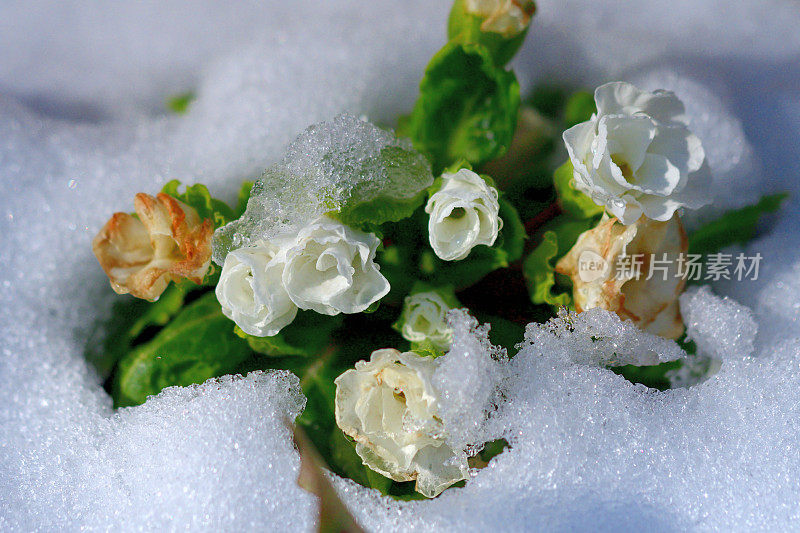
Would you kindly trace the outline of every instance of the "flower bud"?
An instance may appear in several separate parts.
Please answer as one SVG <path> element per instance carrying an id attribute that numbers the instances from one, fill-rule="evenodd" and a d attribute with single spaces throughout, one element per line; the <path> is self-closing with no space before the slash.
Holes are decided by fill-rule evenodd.
<path id="1" fill-rule="evenodd" d="M 686 280 L 679 271 L 679 257 L 688 251 L 688 238 L 677 214 L 664 223 L 643 217 L 627 227 L 614 218 L 606 215 L 596 227 L 581 234 L 573 248 L 557 263 L 555 270 L 570 277 L 573 283 L 573 294 L 576 312 L 599 307 L 613 312 L 622 318 L 630 320 L 642 330 L 671 339 L 679 339 L 684 329 L 677 300 L 684 288 Z"/>
<path id="2" fill-rule="evenodd" d="M 449 350 L 452 342 L 453 332 L 447 322 L 447 313 L 452 309 L 458 306 L 451 289 L 447 295 L 450 302 L 438 291 L 434 290 L 415 292 L 405 298 L 402 314 L 396 326 L 404 338 L 413 343 L 420 343 L 428 341 L 435 347 L 443 352 Z"/>
<path id="3" fill-rule="evenodd" d="M 485 18 L 481 26 L 481 31 L 497 33 L 509 38 L 520 34 L 527 28 L 531 18 L 535 11 L 535 3 L 531 0 L 465 0 L 465 8 L 467 12 Z"/>
<path id="4" fill-rule="evenodd" d="M 489 186 L 483 178 L 471 170 L 464 168 L 453 174 L 443 173 L 441 188 L 429 198 L 425 210 L 429 215 L 429 241 L 436 255 L 446 261 L 462 260 L 468 256 L 473 247 L 480 245 L 493 246 L 503 222 L 499 217 L 498 191 L 493 187 Z"/>
<path id="5" fill-rule="evenodd" d="M 427 497 L 434 497 L 454 483 L 469 477 L 466 453 L 450 448 L 445 441 L 445 429 L 438 415 L 438 398 L 432 380 L 437 364 L 435 359 L 420 356 L 412 352 L 401 353 L 393 348 L 374 351 L 369 361 L 359 361 L 353 369 L 346 371 L 336 379 L 335 414 L 337 424 L 344 432 L 355 440 L 357 453 L 368 467 L 396 481 L 416 481 L 416 490 Z"/>
<path id="6" fill-rule="evenodd" d="M 155 198 L 143 193 L 135 195 L 134 205 L 138 218 L 126 213 L 115 213 L 95 237 L 92 244 L 94 253 L 107 276 L 114 291 L 120 294 L 129 293 L 135 297 L 153 301 L 157 300 L 171 281 L 187 278 L 196 283 L 201 283 L 209 267 L 211 256 L 211 238 L 213 231 L 213 223 L 210 219 L 202 220 L 193 208 L 164 193 L 159 193 Z"/>

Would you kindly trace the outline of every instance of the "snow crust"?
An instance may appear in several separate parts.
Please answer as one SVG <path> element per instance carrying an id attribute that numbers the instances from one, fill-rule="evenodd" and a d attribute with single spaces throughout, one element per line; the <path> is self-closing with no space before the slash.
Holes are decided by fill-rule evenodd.
<path id="1" fill-rule="evenodd" d="M 116 412 L 82 354 L 115 298 L 90 252 L 90 240 L 111 212 L 130 209 L 135 192 L 154 192 L 169 179 L 207 183 L 215 194 L 231 200 L 241 180 L 257 178 L 307 126 L 347 112 L 387 125 L 411 107 L 424 64 L 443 42 L 448 2 L 329 1 L 316 2 L 67 4 L 52 2 L 5 2 L 0 12 L 0 325 L 0 530 L 312 530 L 315 515 L 314 498 L 295 486 L 298 461 L 282 419 L 295 417 L 304 404 L 295 379 L 282 373 L 263 373 L 164 392 L 144 405 Z M 460 489 L 449 490 L 434 501 L 398 503 L 340 478 L 334 482 L 358 520 L 370 530 L 638 530 L 792 530 L 800 519 L 800 437 L 797 430 L 800 382 L 800 143 L 800 9 L 790 0 L 590 2 L 586 0 L 542 0 L 527 42 L 515 64 L 523 89 L 542 79 L 592 86 L 615 78 L 675 91 L 684 101 L 714 171 L 715 206 L 687 217 L 690 228 L 721 210 L 749 203 L 765 192 L 792 191 L 788 206 L 744 252 L 764 255 L 758 281 L 724 281 L 686 294 L 682 302 L 689 332 L 705 354 L 721 359 L 718 372 L 704 383 L 661 393 L 630 383 L 604 367 L 609 350 L 592 351 L 589 335 L 626 348 L 626 357 L 675 358 L 675 347 L 638 336 L 604 313 L 588 314 L 574 331 L 554 334 L 551 326 L 530 326 L 519 354 L 508 363 L 497 357 L 468 321 L 458 326 L 455 347 L 437 375 L 451 422 L 469 439 L 503 435 L 512 445 Z M 184 117 L 166 115 L 164 98 L 190 88 L 199 96 Z M 487 417 L 487 407 L 496 404 L 490 383 L 502 383 L 506 399 Z M 487 369 L 485 380 L 458 380 L 464 368 Z"/>

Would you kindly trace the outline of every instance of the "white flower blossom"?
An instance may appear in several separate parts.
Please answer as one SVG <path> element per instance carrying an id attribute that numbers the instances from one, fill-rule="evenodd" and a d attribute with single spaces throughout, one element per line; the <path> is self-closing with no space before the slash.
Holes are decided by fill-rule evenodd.
<path id="1" fill-rule="evenodd" d="M 493 246 L 503 222 L 499 217 L 498 192 L 476 173 L 468 169 L 462 169 L 453 174 L 442 174 L 443 186 L 428 199 L 425 211 L 430 215 L 428 228 L 430 245 L 438 257 L 449 262 L 466 258 L 474 247 L 480 245 Z"/>
<path id="2" fill-rule="evenodd" d="M 368 467 L 396 481 L 416 481 L 416 491 L 433 498 L 455 482 L 469 478 L 466 453 L 452 449 L 445 443 L 445 429 L 438 415 L 437 392 L 431 382 L 437 366 L 436 360 L 410 352 L 402 353 L 393 349 L 384 349 L 373 352 L 369 361 L 359 361 L 353 369 L 346 371 L 336 379 L 335 414 L 337 425 L 356 442 L 356 451 Z"/>
<path id="3" fill-rule="evenodd" d="M 286 264 L 282 277 L 283 283 L 292 301 L 301 309 L 310 309 L 322 314 L 333 315 L 340 313 L 360 313 L 389 292 L 390 288 L 389 282 L 380 272 L 374 260 L 380 240 L 373 234 L 358 231 L 327 217 L 322 217 L 300 230 L 295 241 L 286 251 Z"/>
<path id="4" fill-rule="evenodd" d="M 486 18 L 481 25 L 481 31 L 498 33 L 507 38 L 517 35 L 526 29 L 535 10 L 535 3 L 531 0 L 465 0 L 466 12 Z"/>
<path id="5" fill-rule="evenodd" d="M 700 139 L 690 132 L 683 104 L 672 92 L 660 90 L 650 93 L 623 82 L 613 82 L 598 87 L 594 94 L 598 112 L 592 118 L 565 131 L 563 136 L 574 170 L 574 186 L 588 195 L 626 225 L 635 223 L 643 215 L 653 220 L 666 221 L 681 207 L 695 209 L 709 203 L 710 174 Z"/>
<path id="6" fill-rule="evenodd" d="M 235 322 L 242 330 L 251 335 L 262 337 L 275 335 L 294 320 L 298 309 L 292 301 L 284 288 L 282 279 L 285 263 L 284 254 L 279 244 L 262 242 L 254 247 L 241 248 L 227 254 L 215 293 L 224 314 Z"/>
<path id="7" fill-rule="evenodd" d="M 419 343 L 428 340 L 436 347 L 442 350 L 448 350 L 452 344 L 453 332 L 447 321 L 447 314 L 452 308 L 437 291 L 425 291 L 411 294 L 405 298 L 403 311 L 400 321 L 400 333 L 407 341 Z"/>

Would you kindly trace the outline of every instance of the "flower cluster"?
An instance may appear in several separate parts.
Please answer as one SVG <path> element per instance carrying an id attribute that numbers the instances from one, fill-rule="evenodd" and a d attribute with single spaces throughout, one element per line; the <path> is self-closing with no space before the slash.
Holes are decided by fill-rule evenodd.
<path id="1" fill-rule="evenodd" d="M 681 219 L 682 209 L 695 209 L 709 203 L 710 172 L 703 148 L 678 97 L 667 91 L 646 92 L 624 82 L 607 83 L 591 93 L 565 94 L 563 110 L 522 100 L 515 76 L 506 66 L 526 33 L 534 4 L 521 0 L 456 0 L 448 25 L 449 41 L 426 68 L 417 103 L 395 133 L 348 115 L 309 127 L 255 184 L 245 183 L 235 209 L 212 197 L 202 184 L 179 193 L 173 181 L 156 198 L 140 192 L 135 199 L 136 215 L 116 213 L 94 238 L 93 249 L 114 290 L 158 303 L 121 322 L 133 324 L 112 342 L 114 404 L 135 405 L 169 385 L 186 385 L 224 374 L 276 368 L 297 373 L 309 402 L 299 421 L 334 472 L 393 495 L 409 497 L 412 489 L 429 498 L 470 477 L 470 466 L 483 467 L 504 445 L 493 432 L 494 412 L 506 408 L 508 379 L 493 376 L 492 366 L 516 348 L 534 314 L 602 308 L 651 333 L 676 340 L 685 332 L 678 299 L 686 286 L 688 259 L 702 254 L 719 259 L 709 274 L 722 278 L 723 248 L 754 232 L 759 213 L 777 210 L 781 196 L 769 197 L 739 214 L 728 214 L 688 237 Z M 458 317 L 469 312 L 491 323 L 490 327 L 462 327 Z M 562 138 L 570 159 L 550 174 Z M 187 279 L 197 284 L 181 283 L 165 294 L 169 283 Z M 483 330 L 478 343 L 463 338 Z M 487 358 L 478 365 L 471 358 L 476 354 Z M 651 272 L 645 278 L 629 265 Z M 222 271 L 209 267 L 212 256 Z"/>
<path id="2" fill-rule="evenodd" d="M 678 258 L 688 253 L 688 240 L 677 210 L 681 208 L 697 208 L 709 203 L 710 176 L 701 142 L 689 129 L 683 105 L 673 93 L 667 91 L 645 92 L 625 82 L 612 82 L 597 88 L 594 95 L 597 111 L 590 119 L 565 131 L 563 136 L 574 171 L 573 187 L 607 210 L 599 224 L 579 236 L 574 246 L 556 265 L 556 271 L 572 279 L 574 304 L 577 311 L 593 308 L 607 309 L 647 331 L 673 339 L 679 338 L 684 330 L 677 300 L 685 286 L 685 278 L 674 275 L 643 279 L 630 275 L 617 276 L 626 260 L 633 256 L 666 258 L 666 268 L 678 269 Z M 602 265 L 601 269 L 589 270 L 586 265 Z"/>
<path id="3" fill-rule="evenodd" d="M 374 261 L 379 240 L 375 235 L 358 231 L 327 217 L 323 217 L 302 228 L 296 235 L 279 237 L 270 242 L 261 242 L 256 246 L 235 250 L 226 256 L 216 293 L 224 314 L 233 320 L 246 333 L 257 336 L 274 336 L 284 327 L 291 323 L 299 309 L 312 310 L 322 314 L 359 313 L 367 309 L 390 291 L 390 285 Z"/>

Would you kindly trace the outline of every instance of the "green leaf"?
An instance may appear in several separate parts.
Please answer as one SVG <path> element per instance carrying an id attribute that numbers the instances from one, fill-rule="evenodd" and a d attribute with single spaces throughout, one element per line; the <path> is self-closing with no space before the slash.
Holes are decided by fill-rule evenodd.
<path id="1" fill-rule="evenodd" d="M 554 259 L 558 253 L 559 249 L 556 232 L 552 231 L 546 231 L 539 246 L 527 257 L 523 264 L 523 270 L 532 302 L 536 304 L 565 305 L 570 305 L 572 299 L 569 293 L 553 294 L 552 290 L 555 284 Z"/>
<path id="2" fill-rule="evenodd" d="M 445 355 L 445 352 L 440 348 L 433 344 L 431 341 L 426 338 L 425 340 L 418 342 L 411 342 L 411 351 L 423 357 L 437 358 Z"/>
<path id="3" fill-rule="evenodd" d="M 488 50 L 497 65 L 503 65 L 512 59 L 523 43 L 528 30 L 528 27 L 519 34 L 509 37 L 493 32 L 486 32 L 480 29 L 485 18 L 467 12 L 465 0 L 456 0 L 451 10 L 448 21 L 448 38 L 452 41 L 481 44 Z M 528 1 L 526 6 L 532 12 L 535 8 L 533 1 Z"/>
<path id="4" fill-rule="evenodd" d="M 788 196 L 787 192 L 762 197 L 756 204 L 727 212 L 719 218 L 703 226 L 694 232 L 689 238 L 689 254 L 708 254 L 717 252 L 724 248 L 734 244 L 745 244 L 753 238 L 756 232 L 758 222 L 763 215 L 777 211 Z"/>
<path id="5" fill-rule="evenodd" d="M 434 181 L 428 162 L 418 152 L 397 146 L 389 146 L 381 149 L 381 162 L 392 186 L 376 192 L 372 182 L 359 182 L 353 189 L 348 199 L 337 212 L 333 212 L 329 215 L 350 226 L 366 229 L 389 222 L 397 222 L 411 216 L 426 199 L 428 189 Z"/>
<path id="6" fill-rule="evenodd" d="M 593 94 L 587 91 L 577 91 L 570 96 L 567 101 L 564 108 L 564 117 L 567 127 L 571 127 L 577 124 L 590 120 L 591 117 L 597 110 Z"/>
<path id="7" fill-rule="evenodd" d="M 516 354 L 516 345 L 524 341 L 525 327 L 520 324 L 495 315 L 491 315 L 475 312 L 476 318 L 482 323 L 487 323 L 491 325 L 489 333 L 489 338 L 492 344 L 506 348 L 509 356 L 512 357 Z"/>
<path id="8" fill-rule="evenodd" d="M 210 217 L 214 223 L 215 229 L 236 218 L 235 211 L 222 201 L 212 198 L 206 186 L 202 184 L 197 184 L 190 186 L 186 186 L 184 192 L 178 192 L 182 182 L 176 180 L 172 180 L 162 187 L 162 192 L 175 198 L 195 209 L 202 220 Z"/>
<path id="9" fill-rule="evenodd" d="M 503 154 L 510 144 L 515 128 L 520 100 L 518 83 L 513 73 L 497 66 L 486 48 L 479 44 L 452 41 L 439 51 L 430 61 L 420 85 L 420 95 L 410 118 L 407 129 L 417 149 L 431 160 L 435 174 L 460 159 L 464 159 L 476 166 Z"/>
<path id="10" fill-rule="evenodd" d="M 166 104 L 167 109 L 177 114 L 184 114 L 188 111 L 189 105 L 193 102 L 196 97 L 195 93 L 192 91 L 188 91 L 183 93 L 178 94 L 167 99 Z"/>
<path id="11" fill-rule="evenodd" d="M 642 366 L 626 365 L 609 368 L 615 373 L 622 376 L 629 381 L 633 383 L 639 383 L 651 388 L 664 391 L 671 388 L 671 382 L 668 375 L 670 372 L 679 369 L 683 364 L 683 360 L 679 360 L 662 363 L 656 365 Z"/>
<path id="12" fill-rule="evenodd" d="M 559 203 L 563 212 L 571 217 L 579 219 L 590 218 L 602 214 L 604 207 L 598 205 L 588 196 L 582 192 L 574 188 L 572 184 L 573 176 L 573 164 L 568 160 L 556 170 L 554 174 L 554 185 L 559 198 Z"/>
<path id="13" fill-rule="evenodd" d="M 300 310 L 293 322 L 281 330 L 277 335 L 270 337 L 260 337 L 249 335 L 236 326 L 235 331 L 236 335 L 245 339 L 252 350 L 258 353 L 271 356 L 312 356 L 321 354 L 330 341 L 330 333 L 342 325 L 342 315 L 332 316 L 322 315 L 312 311 L 306 311 Z"/>
<path id="14" fill-rule="evenodd" d="M 497 239 L 503 239 L 500 243 L 495 245 L 505 251 L 507 262 L 514 262 L 521 258 L 527 236 L 524 225 L 515 207 L 502 196 L 499 199 L 499 215 L 503 222 L 503 226 Z"/>
<path id="15" fill-rule="evenodd" d="M 128 297 L 116 301 L 113 306 L 110 318 L 98 326 L 97 334 L 102 336 L 103 341 L 91 342 L 87 345 L 85 356 L 96 368 L 100 376 L 107 377 L 120 359 L 139 341 L 141 336 L 146 336 L 150 328 L 161 328 L 182 308 L 187 293 L 197 285 L 187 280 L 169 285 L 159 298 L 154 302 Z"/>
<path id="16" fill-rule="evenodd" d="M 214 292 L 208 292 L 186 307 L 150 341 L 135 348 L 121 360 L 116 373 L 113 394 L 115 406 L 137 405 L 144 402 L 148 396 L 156 394 L 166 387 L 177 385 L 185 386 L 229 373 L 250 356 L 251 351 L 246 341 L 233 334 L 230 320 L 223 315 Z"/>
<path id="17" fill-rule="evenodd" d="M 236 207 L 234 210 L 233 218 L 237 219 L 243 215 L 246 209 L 254 182 L 250 181 L 244 181 L 241 187 L 237 197 L 237 202 Z"/>

